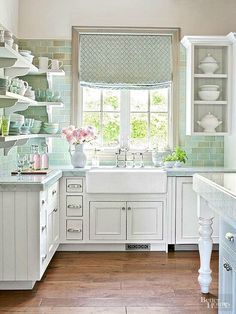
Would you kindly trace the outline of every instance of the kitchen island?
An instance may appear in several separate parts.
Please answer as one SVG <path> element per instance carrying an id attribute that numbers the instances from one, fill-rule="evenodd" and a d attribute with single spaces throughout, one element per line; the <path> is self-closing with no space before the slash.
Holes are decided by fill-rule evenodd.
<path id="1" fill-rule="evenodd" d="M 219 313 L 223 313 L 227 310 L 227 313 L 236 313 L 236 226 L 236 173 L 213 173 L 211 174 L 198 174 L 194 175 L 193 183 L 193 187 L 198 196 L 198 204 L 199 230 L 200 237 L 199 240 L 200 266 L 198 279 L 202 293 L 208 293 L 212 279 L 211 274 L 210 264 L 212 248 L 212 234 L 214 227 L 212 227 L 215 214 L 218 214 L 220 218 L 220 239 L 219 246 L 220 250 L 219 269 Z"/>

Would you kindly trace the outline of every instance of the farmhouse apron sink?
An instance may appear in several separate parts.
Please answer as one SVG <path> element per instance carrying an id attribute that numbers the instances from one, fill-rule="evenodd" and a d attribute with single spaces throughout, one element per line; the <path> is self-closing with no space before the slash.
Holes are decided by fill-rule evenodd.
<path id="1" fill-rule="evenodd" d="M 148 193 L 166 193 L 167 187 L 167 173 L 163 170 L 143 168 L 137 169 L 128 168 L 124 169 L 118 168 L 100 168 L 87 171 L 86 176 L 86 193 L 110 193 L 114 194 L 135 193 L 139 193 L 143 194 Z"/>

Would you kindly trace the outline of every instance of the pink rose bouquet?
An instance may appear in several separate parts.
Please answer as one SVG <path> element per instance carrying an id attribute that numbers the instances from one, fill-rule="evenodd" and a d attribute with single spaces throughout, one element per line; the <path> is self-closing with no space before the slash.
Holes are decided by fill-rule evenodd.
<path id="1" fill-rule="evenodd" d="M 92 126 L 88 126 L 83 128 L 74 128 L 76 127 L 71 125 L 72 126 L 62 129 L 62 133 L 63 137 L 65 137 L 70 145 L 74 145 L 81 144 L 88 142 L 90 142 L 96 139 L 95 131 L 93 127 Z"/>

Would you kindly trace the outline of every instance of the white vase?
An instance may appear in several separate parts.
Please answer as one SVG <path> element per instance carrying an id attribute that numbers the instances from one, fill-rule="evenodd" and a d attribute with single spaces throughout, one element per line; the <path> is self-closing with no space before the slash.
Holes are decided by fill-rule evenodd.
<path id="1" fill-rule="evenodd" d="M 75 146 L 75 151 L 71 153 L 71 162 L 74 168 L 84 168 L 86 165 L 87 157 L 85 153 L 84 152 L 84 145 L 82 144 L 78 144 L 76 145 Z"/>

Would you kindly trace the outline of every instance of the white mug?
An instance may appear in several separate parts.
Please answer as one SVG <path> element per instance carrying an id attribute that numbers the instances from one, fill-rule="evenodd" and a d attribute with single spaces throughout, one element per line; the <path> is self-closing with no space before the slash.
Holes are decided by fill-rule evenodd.
<path id="1" fill-rule="evenodd" d="M 47 57 L 40 57 L 38 58 L 39 62 L 39 69 L 42 70 L 47 71 L 49 67 L 50 67 L 52 63 L 49 64 L 49 61 L 53 61 Z"/>
<path id="2" fill-rule="evenodd" d="M 51 62 L 51 69 L 54 70 L 58 70 L 63 66 L 63 62 L 56 59 L 52 59 Z"/>

